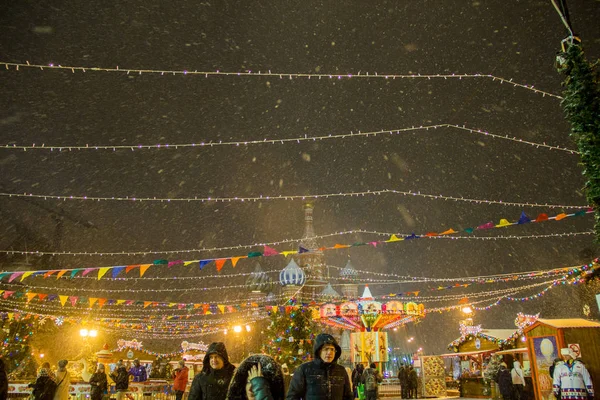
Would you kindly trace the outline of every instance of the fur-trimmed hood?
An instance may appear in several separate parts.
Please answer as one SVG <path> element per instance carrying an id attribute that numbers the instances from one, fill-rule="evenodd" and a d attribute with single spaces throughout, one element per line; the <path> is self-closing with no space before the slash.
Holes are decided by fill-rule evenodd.
<path id="1" fill-rule="evenodd" d="M 313 347 L 313 354 L 314 360 L 318 360 L 322 361 L 319 354 L 322 347 L 326 344 L 332 344 L 335 348 L 335 355 L 334 359 L 332 363 L 336 363 L 341 355 L 342 351 L 336 340 L 332 335 L 324 333 L 320 333 L 316 338 Z"/>

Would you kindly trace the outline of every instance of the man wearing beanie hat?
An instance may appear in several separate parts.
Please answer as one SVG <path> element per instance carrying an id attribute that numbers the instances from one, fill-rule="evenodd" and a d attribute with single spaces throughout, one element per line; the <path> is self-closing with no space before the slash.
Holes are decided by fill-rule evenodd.
<path id="1" fill-rule="evenodd" d="M 294 373 L 289 388 L 286 400 L 319 400 L 323 399 L 332 400 L 353 400 L 353 394 L 351 390 L 349 377 L 344 367 L 336 363 L 341 354 L 341 349 L 334 338 L 328 334 L 322 333 L 317 336 L 313 348 L 313 353 L 314 359 L 299 366 Z"/>
<path id="2" fill-rule="evenodd" d="M 554 396 L 563 400 L 585 400 L 594 398 L 594 391 L 590 375 L 583 363 L 578 360 L 574 351 L 568 347 L 561 349 L 561 355 L 565 361 L 564 363 L 556 366 L 554 371 L 553 382 L 553 388 Z"/>
<path id="3" fill-rule="evenodd" d="M 227 393 L 228 387 L 232 378 L 235 368 L 229 361 L 228 355 L 224 343 L 220 342 L 215 342 L 210 344 L 203 361 L 203 368 L 201 372 L 195 376 L 190 389 L 188 400 L 225 400 Z"/>

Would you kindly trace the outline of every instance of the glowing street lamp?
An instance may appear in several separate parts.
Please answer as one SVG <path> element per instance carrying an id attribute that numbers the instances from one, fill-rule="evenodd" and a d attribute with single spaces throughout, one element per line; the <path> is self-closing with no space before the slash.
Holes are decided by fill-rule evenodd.
<path id="1" fill-rule="evenodd" d="M 92 337 L 97 337 L 98 332 L 96 331 L 98 330 L 93 329 L 89 331 L 89 336 Z"/>
<path id="2" fill-rule="evenodd" d="M 242 327 L 238 325 L 237 325 L 233 327 L 234 332 L 236 333 L 240 333 L 242 331 Z"/>
<path id="3" fill-rule="evenodd" d="M 472 310 L 471 306 L 468 305 L 464 307 L 463 306 L 462 311 L 463 313 L 468 315 L 473 313 L 473 308 Z"/>
<path id="4" fill-rule="evenodd" d="M 88 329 L 84 329 L 86 328 L 82 329 L 81 329 L 79 333 L 80 333 L 80 336 L 84 338 L 89 336 L 89 332 Z"/>

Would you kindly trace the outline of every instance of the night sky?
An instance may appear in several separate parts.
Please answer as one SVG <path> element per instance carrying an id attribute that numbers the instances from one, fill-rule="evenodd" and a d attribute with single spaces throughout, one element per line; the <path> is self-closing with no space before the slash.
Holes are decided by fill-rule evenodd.
<path id="1" fill-rule="evenodd" d="M 457 125 L 532 142 L 574 149 L 559 99 L 485 77 L 456 79 L 290 78 L 285 74 L 490 74 L 560 96 L 562 77 L 554 68 L 554 59 L 566 31 L 550 1 L 371 1 L 365 2 L 283 1 L 131 1 L 126 2 L 14 1 L 0 5 L 0 62 L 86 67 L 88 72 L 0 66 L 0 128 L 2 145 L 71 146 L 181 144 L 323 136 L 444 124 Z M 137 150 L 84 150 L 64 151 L 0 149 L 0 192 L 74 196 L 159 198 L 246 197 L 358 192 L 388 189 L 484 200 L 585 207 L 584 181 L 578 155 L 446 127 L 365 137 L 271 144 Z M 147 263 L 157 259 L 193 259 L 236 256 L 263 249 L 259 246 L 232 250 L 167 253 L 175 250 L 231 247 L 300 238 L 304 229 L 302 200 L 215 203 L 34 200 L 1 196 L 0 201 L 0 267 L 5 271 L 108 266 Z M 326 252 L 327 264 L 343 268 L 349 256 L 357 270 L 436 278 L 463 277 L 566 267 L 590 262 L 599 253 L 592 234 L 593 216 L 475 232 L 472 237 L 515 236 L 507 240 L 424 239 Z M 466 229 L 503 218 L 516 222 L 523 210 L 530 216 L 575 212 L 576 208 L 493 205 L 389 194 L 328 198 L 315 201 L 315 231 L 319 235 L 355 229 L 405 235 Z M 47 280 L 32 278 L 23 283 L 56 287 L 73 295 L 83 286 L 104 297 L 178 302 L 229 301 L 245 298 L 244 290 L 220 287 L 244 282 L 246 276 L 197 280 Z M 475 321 L 489 328 L 512 328 L 517 312 L 540 313 L 546 318 L 583 317 L 583 304 L 590 304 L 593 318 L 599 316 L 589 288 L 560 287 L 536 301 L 503 304 L 475 315 Z M 458 311 L 430 315 L 420 324 L 403 328 L 402 333 L 416 335 L 427 353 L 443 353 L 447 344 L 458 336 Z M 581 36 L 588 61 L 600 57 L 600 1 L 569 1 L 573 29 Z M 217 76 L 89 71 L 91 67 L 116 68 L 177 71 L 278 72 L 280 76 Z M 214 263 L 201 271 L 196 267 L 151 268 L 146 278 L 215 275 Z M 150 252 L 145 255 L 22 256 L 5 251 Z M 384 236 L 363 233 L 321 238 L 321 245 L 385 240 Z M 426 292 L 435 285 L 369 285 L 375 296 L 418 289 Z M 264 270 L 281 270 L 289 261 L 283 257 L 258 258 Z M 255 260 L 241 260 L 234 271 L 228 262 L 221 274 L 248 273 L 254 269 Z M 64 216 L 61 240 L 57 240 L 55 215 Z M 491 289 L 480 285 L 452 293 L 473 293 Z M 131 290 L 117 295 L 101 291 L 108 288 Z M 140 292 L 173 287 L 188 291 Z M 280 251 L 294 249 L 293 244 L 271 246 Z M 14 290 L 3 280 L 0 289 Z M 430 306 L 456 304 L 447 300 Z M 199 286 L 219 289 L 199 291 Z"/>

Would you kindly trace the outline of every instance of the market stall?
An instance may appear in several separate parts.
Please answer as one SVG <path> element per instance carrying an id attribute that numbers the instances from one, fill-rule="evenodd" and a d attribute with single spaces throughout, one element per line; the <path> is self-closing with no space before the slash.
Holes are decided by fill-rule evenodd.
<path id="1" fill-rule="evenodd" d="M 600 387 L 600 328 L 599 322 L 575 318 L 573 319 L 538 319 L 537 322 L 525 329 L 528 351 L 531 358 L 533 387 L 534 386 L 536 399 L 543 400 L 553 399 L 552 390 L 552 380 L 549 373 L 549 368 L 555 359 L 559 357 L 560 349 L 568 347 L 574 350 L 585 364 L 592 378 L 593 383 L 596 388 Z M 595 399 L 600 399 L 600 391 L 596 390 Z"/>
<path id="2" fill-rule="evenodd" d="M 420 362 L 421 394 L 422 397 L 445 397 L 446 395 L 445 366 L 443 357 L 438 356 L 420 356 Z"/>

